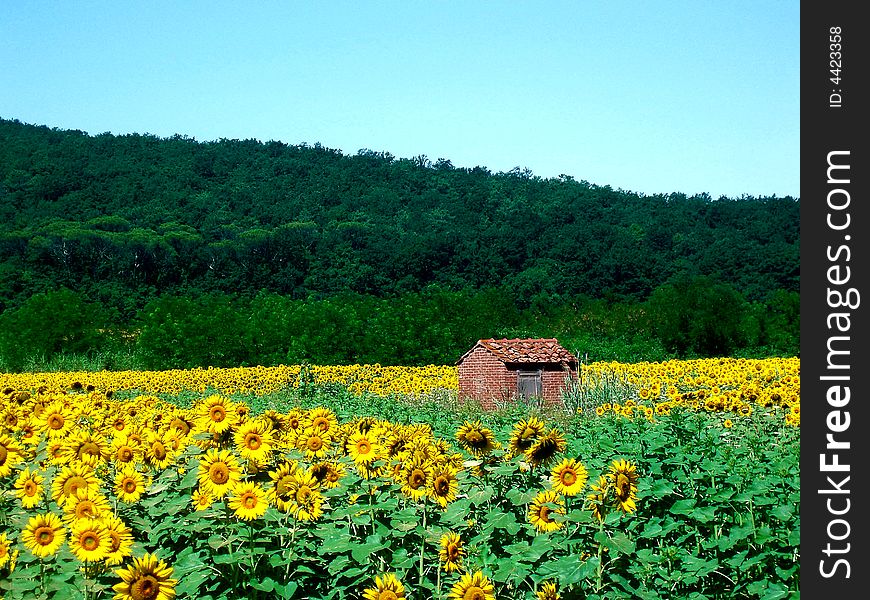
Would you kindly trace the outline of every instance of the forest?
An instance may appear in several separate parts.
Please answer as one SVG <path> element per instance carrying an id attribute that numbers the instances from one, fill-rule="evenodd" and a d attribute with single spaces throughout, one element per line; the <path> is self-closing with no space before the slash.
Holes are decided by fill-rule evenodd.
<path id="1" fill-rule="evenodd" d="M 792 356 L 798 354 L 800 201 L 791 197 L 646 195 L 563 176 L 545 179 L 519 167 L 507 172 L 454 167 L 448 158 L 398 158 L 386 152 L 363 149 L 352 155 L 321 146 L 231 139 L 203 142 L 184 136 L 89 134 L 0 118 L 0 369 L 21 370 L 35 357 L 122 350 L 149 368 L 277 364 L 289 361 L 318 363 L 451 364 L 479 337 L 513 336 L 556 337 L 590 359 L 655 360 L 679 356 Z"/>

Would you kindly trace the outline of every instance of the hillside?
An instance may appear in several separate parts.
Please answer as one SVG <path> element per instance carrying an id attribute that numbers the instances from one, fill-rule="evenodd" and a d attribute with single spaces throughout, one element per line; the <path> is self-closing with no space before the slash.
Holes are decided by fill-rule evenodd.
<path id="1" fill-rule="evenodd" d="M 349 290 L 378 295 L 420 290 L 433 282 L 454 290 L 505 285 L 523 302 L 538 294 L 643 299 L 675 273 L 687 271 L 727 281 L 750 300 L 762 300 L 775 289 L 797 291 L 799 268 L 799 201 L 791 198 L 722 198 L 640 195 L 571 179 L 541 179 L 527 172 L 492 173 L 484 168 L 457 169 L 446 160 L 397 159 L 387 154 L 364 151 L 350 157 L 324 147 L 232 140 L 201 142 L 178 136 L 166 140 L 147 135 L 90 135 L 0 120 L 0 214 L 6 226 L 0 239 L 0 261 L 5 267 L 0 300 L 14 304 L 23 295 L 62 284 L 77 289 L 110 283 L 150 296 L 165 292 L 232 289 L 244 294 L 266 289 L 298 297 Z M 9 281 L 9 273 L 25 274 L 26 285 Z"/>
<path id="2" fill-rule="evenodd" d="M 316 314 L 350 306 L 352 322 L 363 329 L 375 313 L 391 312 L 389 299 L 403 298 L 405 305 L 421 307 L 415 318 L 428 324 L 439 306 L 480 316 L 479 324 L 444 324 L 455 336 L 449 350 L 432 351 L 448 360 L 475 331 L 489 337 L 498 326 L 528 333 L 577 328 L 580 308 L 595 300 L 649 320 L 649 309 L 686 301 L 676 323 L 710 307 L 704 293 L 735 309 L 743 320 L 750 303 L 758 314 L 740 344 L 765 346 L 772 335 L 794 330 L 793 308 L 799 285 L 799 199 L 772 197 L 713 198 L 680 194 L 648 196 L 565 177 L 542 179 L 523 169 L 494 173 L 485 168 L 455 168 L 448 159 L 405 158 L 364 150 L 350 156 L 325 147 L 244 140 L 201 142 L 182 136 L 88 134 L 0 119 L 0 309 L 9 315 L 25 306 L 36 295 L 70 289 L 78 301 L 105 307 L 113 329 L 141 329 L 148 305 L 175 297 L 191 299 L 225 296 L 236 314 L 272 294 L 305 306 Z M 672 352 L 713 352 L 723 344 L 697 345 L 663 337 L 649 321 L 635 326 L 662 340 Z M 771 310 L 790 314 L 782 323 L 764 322 Z M 479 307 L 497 297 L 501 318 Z M 620 335 L 632 327 L 629 319 L 618 325 Z M 287 356 L 282 345 L 275 356 Z M 415 354 L 416 363 L 430 358 Z"/>

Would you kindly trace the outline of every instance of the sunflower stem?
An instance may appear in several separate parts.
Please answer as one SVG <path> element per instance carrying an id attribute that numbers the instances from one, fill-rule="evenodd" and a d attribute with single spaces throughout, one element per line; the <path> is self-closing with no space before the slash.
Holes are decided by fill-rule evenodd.
<path id="1" fill-rule="evenodd" d="M 596 593 L 602 589 L 603 585 L 603 572 L 604 568 L 603 561 L 603 543 L 599 540 L 597 554 L 599 562 L 597 570 L 597 574 Z M 603 515 L 599 522 L 599 532 L 603 535 L 598 537 L 603 537 L 604 531 L 604 520 Z"/>
<path id="2" fill-rule="evenodd" d="M 426 535 L 426 527 L 427 523 L 426 520 L 427 514 L 426 510 L 427 506 L 426 497 L 423 497 L 422 516 L 422 529 L 420 550 L 418 574 L 419 574 L 418 581 L 421 591 L 423 588 L 424 558 L 425 543 Z M 440 577 L 440 570 L 439 575 Z"/>

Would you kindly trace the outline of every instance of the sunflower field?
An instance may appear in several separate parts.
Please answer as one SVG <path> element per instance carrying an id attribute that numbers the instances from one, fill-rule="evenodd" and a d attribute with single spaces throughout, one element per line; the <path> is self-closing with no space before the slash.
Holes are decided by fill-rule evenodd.
<path id="1" fill-rule="evenodd" d="M 0 595 L 4 598 L 64 598 L 140 600 L 263 598 L 467 599 L 648 598 L 782 598 L 799 596 L 799 362 L 795 359 L 717 360 L 633 364 L 585 364 L 579 385 L 565 393 L 565 408 L 516 404 L 488 413 L 456 401 L 454 367 L 293 367 L 125 373 L 0 374 Z"/>

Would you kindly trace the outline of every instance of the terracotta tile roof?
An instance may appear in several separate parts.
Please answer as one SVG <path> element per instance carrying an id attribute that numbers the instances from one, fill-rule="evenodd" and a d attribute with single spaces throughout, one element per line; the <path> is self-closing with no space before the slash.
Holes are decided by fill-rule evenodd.
<path id="1" fill-rule="evenodd" d="M 482 339 L 457 362 L 462 362 L 467 355 L 478 346 L 482 346 L 504 363 L 577 363 L 578 359 L 562 346 L 554 338 L 548 339 L 516 339 Z"/>

